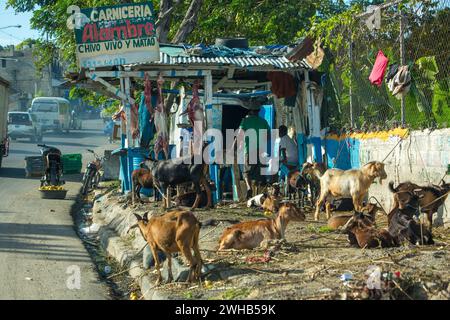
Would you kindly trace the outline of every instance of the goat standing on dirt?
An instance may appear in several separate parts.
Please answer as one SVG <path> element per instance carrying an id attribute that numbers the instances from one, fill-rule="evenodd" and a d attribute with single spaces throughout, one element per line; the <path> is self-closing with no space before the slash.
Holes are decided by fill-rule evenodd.
<path id="1" fill-rule="evenodd" d="M 324 163 L 319 163 L 315 162 L 311 163 L 307 162 L 302 165 L 302 175 L 306 180 L 309 186 L 311 194 L 311 204 L 313 205 L 317 200 L 320 194 L 320 177 L 326 172 L 326 167 Z"/>
<path id="2" fill-rule="evenodd" d="M 162 277 L 160 267 L 160 262 L 158 256 L 157 251 L 161 251 L 166 255 L 168 264 L 168 282 L 173 281 L 171 253 L 180 252 L 187 259 L 190 269 L 188 277 L 189 281 L 199 280 L 201 271 L 202 261 L 199 248 L 199 234 L 201 225 L 193 213 L 189 211 L 172 211 L 158 217 L 151 217 L 149 221 L 146 212 L 143 217 L 134 214 L 138 221 L 138 226 L 142 235 L 147 242 L 150 248 L 155 261 L 155 265 L 158 275 L 156 286 L 162 283 Z M 191 252 L 192 248 L 194 252 L 193 256 Z"/>
<path id="3" fill-rule="evenodd" d="M 306 179 L 304 177 L 299 170 L 295 170 L 290 172 L 287 177 L 287 190 L 289 198 L 290 201 L 291 199 L 291 195 L 293 195 L 295 200 L 295 198 L 296 194 L 298 197 L 298 203 L 300 207 L 304 207 L 305 201 L 305 196 L 307 192 L 308 183 Z"/>
<path id="4" fill-rule="evenodd" d="M 419 186 L 416 184 L 410 182 L 406 182 L 400 183 L 395 189 L 392 180 L 389 184 L 389 188 L 391 192 L 395 193 L 403 191 L 407 191 L 412 192 L 421 189 L 420 194 L 424 196 L 420 198 L 419 203 L 422 212 L 426 214 L 428 222 L 428 227 L 430 232 L 432 232 L 433 214 L 438 211 L 439 207 L 443 205 L 450 191 L 450 183 L 446 183 L 442 179 L 440 185 L 426 186 Z M 399 204 L 394 196 L 394 208 L 398 208 Z"/>
<path id="5" fill-rule="evenodd" d="M 140 201 L 141 201 L 140 192 L 141 188 L 152 188 L 153 186 L 153 177 L 149 169 L 144 168 L 140 168 L 135 170 L 132 172 L 132 202 L 134 203 L 135 198 L 136 198 Z"/>
<path id="6" fill-rule="evenodd" d="M 290 221 L 305 221 L 305 215 L 293 203 L 284 203 L 281 206 L 275 219 L 265 219 L 254 221 L 246 221 L 232 226 L 226 229 L 222 235 L 219 242 L 219 250 L 230 249 L 252 249 L 258 247 L 263 240 L 276 239 L 283 239 L 285 235 L 285 229 Z"/>
<path id="7" fill-rule="evenodd" d="M 201 186 L 202 184 L 207 194 L 207 203 L 206 207 L 208 208 L 212 207 L 212 196 L 210 187 L 206 178 L 207 164 L 193 164 L 194 158 L 190 156 L 190 159 L 186 159 L 188 163 L 171 160 L 163 160 L 159 161 L 148 159 L 146 163 L 150 169 L 154 180 L 154 184 L 164 192 L 165 190 L 167 194 L 164 202 L 164 207 L 170 207 L 171 196 L 170 193 L 170 187 L 174 187 L 180 184 L 191 182 L 194 184 L 196 194 L 196 198 L 191 208 L 192 209 L 197 208 L 201 200 Z"/>
<path id="8" fill-rule="evenodd" d="M 327 219 L 331 217 L 330 210 L 330 206 L 329 197 L 351 197 L 356 211 L 361 211 L 364 197 L 365 197 L 370 186 L 377 177 L 381 180 L 387 178 L 383 162 L 373 161 L 366 164 L 360 169 L 343 170 L 337 169 L 328 169 L 320 179 L 320 183 L 321 191 L 319 199 L 316 204 L 315 217 L 316 222 L 319 218 L 320 209 L 323 203 L 326 202 L 325 208 L 326 210 Z"/>

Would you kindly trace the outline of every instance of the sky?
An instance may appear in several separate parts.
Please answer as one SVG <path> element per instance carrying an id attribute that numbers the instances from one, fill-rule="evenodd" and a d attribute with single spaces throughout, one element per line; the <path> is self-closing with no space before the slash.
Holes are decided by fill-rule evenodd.
<path id="1" fill-rule="evenodd" d="M 6 0 L 0 0 L 0 46 L 11 45 L 11 44 L 15 45 L 28 38 L 37 38 L 39 35 L 38 31 L 31 29 L 29 21 L 33 13 L 21 13 L 15 14 L 14 10 L 10 8 L 5 10 L 6 4 Z M 1 29 L 3 27 L 14 25 L 19 25 L 23 26 L 20 28 L 13 28 Z"/>

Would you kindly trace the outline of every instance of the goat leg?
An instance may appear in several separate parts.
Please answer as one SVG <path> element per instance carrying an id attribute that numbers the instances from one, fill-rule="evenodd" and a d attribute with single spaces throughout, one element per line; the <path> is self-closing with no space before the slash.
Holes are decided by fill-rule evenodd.
<path id="1" fill-rule="evenodd" d="M 171 254 L 168 254 L 167 257 L 168 270 L 168 274 L 167 283 L 169 283 L 173 282 L 172 264 L 172 258 Z"/>
<path id="2" fill-rule="evenodd" d="M 201 198 L 201 189 L 199 183 L 200 182 L 194 182 L 195 191 L 196 193 L 196 197 L 193 206 L 192 205 L 191 210 L 193 210 L 197 208 L 199 206 Z"/>
<path id="3" fill-rule="evenodd" d="M 427 212 L 427 217 L 429 225 L 428 227 L 429 229 L 430 234 L 432 233 L 433 221 L 433 212 L 429 212 L 431 211 Z"/>
<path id="4" fill-rule="evenodd" d="M 331 205 L 329 201 L 326 201 L 325 205 L 326 215 L 327 219 L 330 219 L 331 215 Z"/>
<path id="5" fill-rule="evenodd" d="M 315 221 L 318 221 L 319 219 L 319 215 L 322 204 L 325 202 L 327 195 L 328 194 L 321 194 L 319 198 L 319 199 L 316 204 L 316 208 L 314 217 Z"/>
<path id="6" fill-rule="evenodd" d="M 158 286 L 162 283 L 162 276 L 160 268 L 161 267 L 159 258 L 158 253 L 155 246 L 149 243 L 152 254 L 154 258 L 155 264 L 155 268 L 157 272 L 157 280 L 155 284 Z M 169 254 L 166 254 L 166 256 L 169 256 Z"/>
<path id="7" fill-rule="evenodd" d="M 207 197 L 207 203 L 206 208 L 211 208 L 212 206 L 212 194 L 208 181 L 207 182 L 205 178 L 203 178 L 202 177 L 201 182 L 205 189 Z"/>

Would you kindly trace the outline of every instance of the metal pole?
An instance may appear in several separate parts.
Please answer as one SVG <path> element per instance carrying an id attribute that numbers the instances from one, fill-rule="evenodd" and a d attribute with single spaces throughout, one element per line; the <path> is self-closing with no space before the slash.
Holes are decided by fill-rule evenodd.
<path id="1" fill-rule="evenodd" d="M 350 37 L 349 56 L 350 69 L 349 80 L 349 97 L 350 111 L 350 115 L 351 127 L 353 128 L 355 127 L 354 116 L 353 108 L 352 89 L 352 77 L 353 57 L 352 50 L 353 44 L 353 40 L 351 35 Z"/>
<path id="2" fill-rule="evenodd" d="M 400 8 L 400 36 L 399 34 L 400 40 L 400 59 L 401 65 L 405 65 L 405 54 L 404 39 L 405 23 L 403 14 Z M 405 118 L 405 97 L 403 94 L 401 97 L 401 122 L 403 127 L 406 123 Z"/>

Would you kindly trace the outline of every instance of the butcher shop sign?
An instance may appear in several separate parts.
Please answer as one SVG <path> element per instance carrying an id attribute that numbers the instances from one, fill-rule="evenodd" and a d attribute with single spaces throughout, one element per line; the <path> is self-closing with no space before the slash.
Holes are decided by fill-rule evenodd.
<path id="1" fill-rule="evenodd" d="M 79 67 L 88 68 L 94 68 L 108 66 L 159 61 L 159 45 L 157 39 L 152 2 L 129 4 L 81 9 L 76 6 L 70 6 L 67 11 L 71 14 L 67 21 L 67 26 L 71 29 L 75 29 L 76 45 L 76 53 Z"/>

